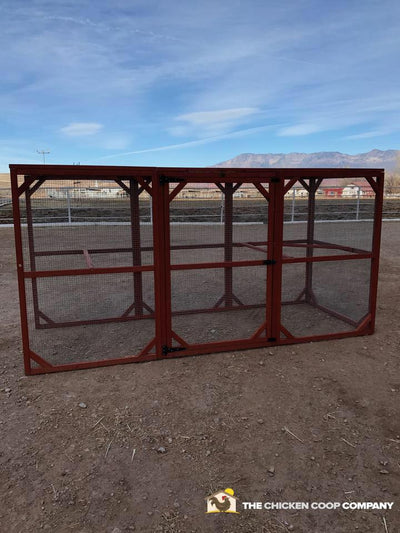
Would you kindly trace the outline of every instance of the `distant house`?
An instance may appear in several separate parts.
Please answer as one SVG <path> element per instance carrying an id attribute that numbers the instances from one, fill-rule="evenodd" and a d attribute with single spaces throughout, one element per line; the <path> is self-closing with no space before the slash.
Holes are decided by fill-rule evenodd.
<path id="1" fill-rule="evenodd" d="M 360 180 L 352 183 L 343 188 L 343 197 L 362 197 L 364 198 L 373 197 L 375 193 L 370 185 L 364 180 Z"/>
<path id="2" fill-rule="evenodd" d="M 341 187 L 323 187 L 322 190 L 325 197 L 330 198 L 338 198 L 342 197 L 343 193 L 343 188 Z"/>
<path id="3" fill-rule="evenodd" d="M 286 194 L 286 195 L 291 197 L 294 195 L 296 196 L 294 197 L 300 198 L 307 197 L 308 195 L 308 191 L 304 188 L 300 186 L 293 186 Z"/>
<path id="4" fill-rule="evenodd" d="M 62 187 L 58 188 L 47 189 L 47 196 L 54 199 L 71 198 L 118 198 L 122 197 L 127 196 L 126 192 L 119 187 L 109 188 L 101 188 L 89 187 L 83 188 Z"/>
<path id="5" fill-rule="evenodd" d="M 120 188 L 118 188 L 112 187 L 114 188 L 104 188 L 100 189 L 101 195 L 101 196 L 106 197 L 117 197 L 126 196 L 127 194 L 125 191 Z"/>
<path id="6" fill-rule="evenodd" d="M 363 195 L 363 191 L 362 191 L 360 186 L 354 184 L 350 184 L 343 188 L 343 196 L 346 197 L 352 197 L 361 196 Z"/>

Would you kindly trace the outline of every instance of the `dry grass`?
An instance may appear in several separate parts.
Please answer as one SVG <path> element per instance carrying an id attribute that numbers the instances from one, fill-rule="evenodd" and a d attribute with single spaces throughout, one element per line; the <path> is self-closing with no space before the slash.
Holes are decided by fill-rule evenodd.
<path id="1" fill-rule="evenodd" d="M 0 188 L 10 188 L 10 178 L 9 173 L 0 173 Z"/>

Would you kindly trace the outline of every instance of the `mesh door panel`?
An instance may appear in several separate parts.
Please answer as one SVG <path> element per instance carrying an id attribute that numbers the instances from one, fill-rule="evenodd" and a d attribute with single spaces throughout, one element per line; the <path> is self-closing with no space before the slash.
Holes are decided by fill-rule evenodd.
<path id="1" fill-rule="evenodd" d="M 251 183 L 219 183 L 220 187 L 213 183 L 187 183 L 170 204 L 171 264 L 180 264 L 262 260 L 266 258 L 268 234 L 268 199 Z M 172 330 L 190 344 L 199 344 L 250 338 L 265 321 L 266 309 L 266 266 L 256 267 L 237 267 L 171 270 L 172 318 Z M 268 196 L 268 184 L 263 184 L 263 193 Z M 171 185 L 170 192 L 174 190 L 175 185 Z"/>
<path id="2" fill-rule="evenodd" d="M 227 206 L 226 197 L 215 184 L 195 184 L 187 183 L 170 204 L 171 264 L 210 262 L 220 262 L 226 260 L 244 260 L 261 259 L 265 253 L 261 250 L 257 251 L 245 245 L 250 242 L 265 248 L 268 234 L 268 201 L 256 188 L 253 184 L 244 183 L 233 193 L 232 204 L 232 227 L 229 237 L 233 242 L 232 252 L 226 252 L 225 245 L 225 221 Z M 268 184 L 264 183 L 263 188 L 268 192 Z M 171 186 L 171 192 L 175 186 Z"/>
<path id="3" fill-rule="evenodd" d="M 233 297 L 228 310 L 224 310 L 229 302 L 222 300 L 225 294 L 225 268 L 177 271 L 172 271 L 172 320 L 173 330 L 189 344 L 197 344 L 250 338 L 265 320 L 266 290 L 266 267 L 264 265 L 257 267 L 237 267 L 232 269 L 232 281 Z"/>
<path id="4" fill-rule="evenodd" d="M 223 244 L 224 238 L 221 192 L 214 183 L 204 184 L 188 183 L 170 203 L 170 224 L 171 264 L 177 264 L 211 262 L 218 262 L 224 260 Z M 171 193 L 177 185 L 171 183 L 170 189 Z"/>

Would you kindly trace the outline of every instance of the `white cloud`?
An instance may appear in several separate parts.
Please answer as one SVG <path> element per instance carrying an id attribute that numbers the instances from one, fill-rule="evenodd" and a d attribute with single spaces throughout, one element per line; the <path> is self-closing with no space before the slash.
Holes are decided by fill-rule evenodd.
<path id="1" fill-rule="evenodd" d="M 195 126 L 201 126 L 225 122 L 235 121 L 254 114 L 258 112 L 259 108 L 249 107 L 245 107 L 241 108 L 236 108 L 213 111 L 206 111 L 183 114 L 176 117 L 176 120 L 183 121 Z"/>
<path id="2" fill-rule="evenodd" d="M 321 131 L 321 127 L 314 124 L 308 124 L 299 124 L 283 128 L 278 131 L 278 136 L 299 136 L 308 135 L 317 132 Z"/>
<path id="3" fill-rule="evenodd" d="M 383 136 L 392 132 L 390 131 L 379 130 L 375 130 L 373 131 L 369 131 L 357 134 L 346 136 L 345 135 L 344 139 L 351 140 L 365 139 L 372 138 L 380 136 Z"/>
<path id="4" fill-rule="evenodd" d="M 59 130 L 66 135 L 73 137 L 88 136 L 93 135 L 99 132 L 103 128 L 103 124 L 88 122 L 87 123 L 81 122 L 74 122 L 76 123 L 71 123 Z"/>
<path id="5" fill-rule="evenodd" d="M 261 111 L 256 107 L 237 107 L 210 111 L 202 111 L 182 114 L 175 117 L 176 124 L 167 129 L 171 135 L 178 136 L 196 136 L 200 137 L 209 136 L 214 136 L 229 133 L 237 127 L 242 126 Z"/>

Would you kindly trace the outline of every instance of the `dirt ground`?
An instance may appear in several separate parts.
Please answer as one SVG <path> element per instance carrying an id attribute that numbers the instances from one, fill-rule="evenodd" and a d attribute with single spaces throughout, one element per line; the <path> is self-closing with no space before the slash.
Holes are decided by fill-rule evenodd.
<path id="1" fill-rule="evenodd" d="M 355 532 L 394 533 L 399 530 L 400 455 L 399 374 L 400 336 L 400 223 L 384 223 L 376 334 L 372 336 L 333 341 L 218 354 L 25 378 L 23 374 L 12 229 L 0 228 L 1 255 L 0 290 L 2 309 L 0 328 L 0 400 L 2 407 L 0 418 L 0 531 L 23 533 L 40 531 L 89 533 L 156 532 L 263 532 L 346 533 Z M 364 510 L 243 510 L 241 501 L 277 502 L 386 501 L 395 503 L 390 511 Z M 206 496 L 231 486 L 238 498 L 239 515 L 206 514 Z"/>

